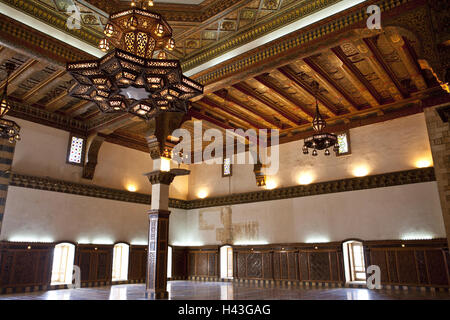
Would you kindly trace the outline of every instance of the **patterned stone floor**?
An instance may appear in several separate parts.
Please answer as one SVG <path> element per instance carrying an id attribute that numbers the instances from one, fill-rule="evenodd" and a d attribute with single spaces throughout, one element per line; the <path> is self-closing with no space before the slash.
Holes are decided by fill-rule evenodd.
<path id="1" fill-rule="evenodd" d="M 441 300 L 450 300 L 450 294 L 446 292 L 425 292 L 397 290 L 374 290 L 350 288 L 316 288 L 260 287 L 251 284 L 219 282 L 172 281 L 168 282 L 169 299 L 176 300 L 419 300 L 428 300 L 432 299 Z M 6 295 L 1 295 L 0 300 L 145 300 L 145 284 L 129 284 L 127 285 L 117 285 L 93 288 L 55 290 L 42 292 Z"/>

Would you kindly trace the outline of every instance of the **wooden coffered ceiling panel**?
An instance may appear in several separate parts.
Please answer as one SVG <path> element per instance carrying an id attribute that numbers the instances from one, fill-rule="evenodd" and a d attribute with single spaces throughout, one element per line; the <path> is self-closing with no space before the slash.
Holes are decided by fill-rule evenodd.
<path id="1" fill-rule="evenodd" d="M 370 37 L 345 40 L 338 45 L 302 58 L 295 59 L 268 72 L 235 81 L 228 87 L 207 93 L 193 105 L 196 109 L 209 111 L 209 116 L 221 121 L 225 118 L 233 121 L 230 125 L 245 128 L 280 128 L 283 136 L 290 136 L 292 132 L 309 131 L 312 118 L 315 112 L 315 102 L 317 97 L 320 110 L 330 124 L 347 124 L 351 121 L 374 115 L 381 115 L 413 105 L 421 105 L 420 98 L 426 97 L 430 90 L 441 90 L 434 77 L 420 69 L 415 58 L 415 45 L 397 33 L 387 37 L 384 33 Z M 406 113 L 419 110 L 411 107 Z M 318 90 L 313 88 L 318 84 Z"/>
<path id="2" fill-rule="evenodd" d="M 6 79 L 5 63 L 10 62 L 15 64 L 16 68 L 11 76 L 8 88 L 8 94 L 13 100 L 51 112 L 63 113 L 78 119 L 87 111 L 85 102 L 80 102 L 80 100 L 73 98 L 68 95 L 68 89 L 74 82 L 73 78 L 60 67 L 56 66 L 44 61 L 39 61 L 8 48 L 0 46 L 0 90 L 4 86 Z M 94 107 L 91 103 L 90 107 Z"/>

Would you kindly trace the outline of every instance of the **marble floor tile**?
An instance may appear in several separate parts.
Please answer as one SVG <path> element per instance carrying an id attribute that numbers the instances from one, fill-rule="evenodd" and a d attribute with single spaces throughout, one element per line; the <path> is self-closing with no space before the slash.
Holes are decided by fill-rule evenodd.
<path id="1" fill-rule="evenodd" d="M 354 288 L 308 288 L 286 287 L 261 287 L 248 283 L 216 282 L 176 281 L 169 281 L 167 287 L 169 294 L 169 299 L 174 300 L 429 300 L 433 299 L 440 300 L 450 300 L 450 294 L 446 292 L 428 292 L 396 290 L 374 290 Z M 90 288 L 52 290 L 50 291 L 18 294 L 0 295 L 0 300 L 145 300 L 145 284 L 127 284 Z"/>

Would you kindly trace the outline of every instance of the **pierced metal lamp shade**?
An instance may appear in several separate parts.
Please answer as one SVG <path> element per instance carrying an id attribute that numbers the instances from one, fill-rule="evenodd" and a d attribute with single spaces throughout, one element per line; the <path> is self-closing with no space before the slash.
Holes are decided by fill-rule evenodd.
<path id="1" fill-rule="evenodd" d="M 321 132 L 326 126 L 326 122 L 323 118 L 319 111 L 318 106 L 317 104 L 316 106 L 316 114 L 312 122 L 313 129 L 317 132 Z"/>
<path id="2" fill-rule="evenodd" d="M 0 118 L 3 118 L 8 112 L 11 109 L 6 92 L 6 87 L 0 99 Z"/>
<path id="3" fill-rule="evenodd" d="M 203 93 L 203 86 L 182 74 L 181 66 L 179 60 L 167 60 L 164 49 L 173 50 L 176 44 L 172 38 L 172 29 L 161 15 L 144 9 L 133 8 L 112 14 L 104 32 L 106 37 L 100 43 L 100 48 L 105 51 L 109 51 L 110 45 L 115 49 L 102 58 L 97 60 L 68 63 L 67 70 L 77 82 L 68 90 L 71 96 L 94 102 L 102 112 L 128 112 L 145 120 L 149 120 L 162 112 L 187 112 L 188 100 Z M 158 51 L 158 59 L 153 58 Z"/>
<path id="4" fill-rule="evenodd" d="M 0 137 L 8 139 L 10 143 L 13 143 L 21 140 L 20 133 L 19 135 L 20 130 L 20 126 L 15 122 L 11 120 L 0 118 Z"/>

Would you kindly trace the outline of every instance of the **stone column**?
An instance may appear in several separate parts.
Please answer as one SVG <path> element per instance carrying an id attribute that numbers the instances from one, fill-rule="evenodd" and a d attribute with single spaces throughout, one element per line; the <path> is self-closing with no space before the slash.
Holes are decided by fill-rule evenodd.
<path id="1" fill-rule="evenodd" d="M 169 229 L 169 187 L 176 175 L 185 175 L 189 174 L 189 170 L 164 168 L 163 161 L 170 161 L 170 155 L 173 147 L 179 141 L 175 141 L 170 137 L 173 131 L 181 126 L 182 122 L 187 119 L 182 113 L 171 112 L 167 112 L 159 115 L 148 122 L 148 126 L 146 134 L 146 138 L 149 149 L 150 155 L 153 160 L 153 171 L 144 175 L 147 177 L 152 185 L 151 209 L 148 213 L 149 217 L 149 232 L 146 283 L 146 296 L 153 299 L 168 299 L 168 293 L 166 289 L 167 283 L 167 261 Z"/>
<path id="2" fill-rule="evenodd" d="M 10 178 L 11 172 L 11 167 L 15 149 L 15 143 L 10 143 L 8 139 L 0 138 L 0 232 L 1 234 L 2 223 L 4 215 L 7 195 Z"/>
<path id="3" fill-rule="evenodd" d="M 448 122 L 450 114 L 450 102 L 444 105 L 427 108 L 424 110 L 433 160 L 435 172 L 439 193 L 442 210 L 443 219 L 446 231 L 446 236 L 450 248 L 450 131 L 449 122 Z"/>
<path id="4" fill-rule="evenodd" d="M 164 171 L 158 170 L 145 174 L 152 185 L 152 193 L 151 210 L 148 212 L 149 218 L 148 257 L 147 258 L 146 291 L 147 297 L 154 299 L 168 299 L 168 293 L 166 289 L 167 285 L 167 260 L 168 248 L 169 226 L 169 217 L 170 213 L 168 205 L 169 203 L 169 187 L 175 176 L 189 174 L 189 170 L 179 169 L 174 169 L 170 171 Z"/>

